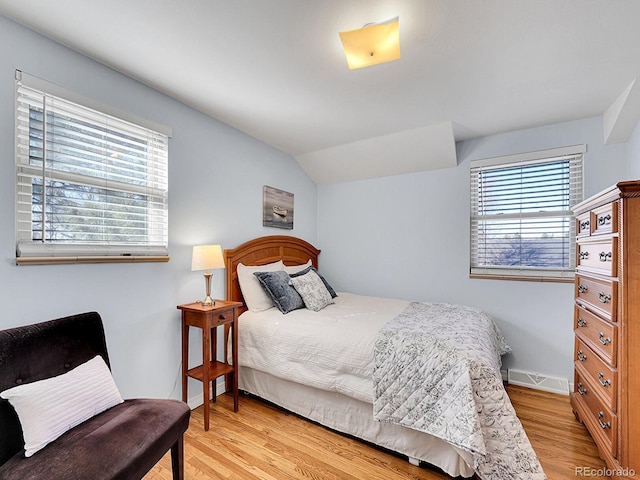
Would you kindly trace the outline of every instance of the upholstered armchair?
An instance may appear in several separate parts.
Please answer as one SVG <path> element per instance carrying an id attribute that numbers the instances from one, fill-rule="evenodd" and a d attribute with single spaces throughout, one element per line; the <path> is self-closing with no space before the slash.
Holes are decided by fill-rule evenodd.
<path id="1" fill-rule="evenodd" d="M 186 404 L 177 400 L 157 399 L 138 399 L 122 400 L 110 374 L 109 361 L 102 321 L 98 313 L 90 312 L 31 325 L 0 331 L 0 468 L 0 480 L 53 479 L 57 480 L 140 479 L 171 449 L 173 480 L 183 479 L 183 435 L 189 424 L 190 410 Z M 83 388 L 85 393 L 75 393 L 74 388 Z M 55 438 L 55 429 L 64 431 Z M 84 409 L 90 413 L 78 417 Z"/>

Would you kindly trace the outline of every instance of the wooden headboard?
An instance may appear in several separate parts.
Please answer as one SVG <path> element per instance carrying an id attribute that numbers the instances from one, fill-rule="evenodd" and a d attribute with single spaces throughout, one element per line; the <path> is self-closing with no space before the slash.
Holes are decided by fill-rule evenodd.
<path id="1" fill-rule="evenodd" d="M 318 268 L 318 257 L 320 250 L 304 240 L 291 236 L 276 235 L 261 237 L 248 241 L 234 249 L 225 249 L 224 254 L 226 269 L 226 300 L 244 302 L 237 276 L 237 265 L 241 263 L 248 266 L 263 265 L 281 260 L 287 265 L 297 265 L 304 264 L 310 259 L 314 267 Z M 244 305 L 239 312 L 246 310 Z"/>

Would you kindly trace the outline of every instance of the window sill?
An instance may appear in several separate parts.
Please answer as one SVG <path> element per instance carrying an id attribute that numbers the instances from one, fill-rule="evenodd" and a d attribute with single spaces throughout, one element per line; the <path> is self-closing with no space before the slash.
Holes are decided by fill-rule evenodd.
<path id="1" fill-rule="evenodd" d="M 16 265 L 39 265 L 62 264 L 99 263 L 135 263 L 158 262 L 169 262 L 170 256 L 144 256 L 122 255 L 120 256 L 87 256 L 65 257 L 16 257 Z"/>
<path id="2" fill-rule="evenodd" d="M 574 278 L 560 277 L 549 277 L 527 276 L 496 275 L 486 274 L 470 274 L 468 278 L 477 279 L 504 280 L 520 281 L 539 282 L 569 283 L 574 283 Z"/>

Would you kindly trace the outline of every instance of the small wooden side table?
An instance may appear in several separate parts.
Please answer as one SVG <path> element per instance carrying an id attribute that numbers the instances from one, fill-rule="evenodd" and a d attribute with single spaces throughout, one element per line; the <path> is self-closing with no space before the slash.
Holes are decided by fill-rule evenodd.
<path id="1" fill-rule="evenodd" d="M 238 388 L 237 349 L 237 325 L 238 309 L 243 303 L 230 301 L 216 300 L 213 306 L 203 306 L 200 302 L 178 305 L 177 309 L 181 310 L 182 320 L 182 400 L 187 402 L 187 393 L 188 377 L 194 378 L 203 382 L 204 410 L 204 431 L 209 430 L 210 400 L 210 385 L 214 393 L 212 401 L 216 402 L 215 387 L 215 380 L 222 375 L 226 375 L 227 383 L 231 385 L 234 402 L 234 412 L 238 412 L 238 403 L 239 397 Z M 188 368 L 189 338 L 189 326 L 202 328 L 202 346 L 203 364 L 192 368 Z M 226 358 L 221 362 L 217 360 L 217 326 L 228 325 L 224 341 L 228 343 L 228 333 L 232 335 L 232 362 L 230 365 Z"/>

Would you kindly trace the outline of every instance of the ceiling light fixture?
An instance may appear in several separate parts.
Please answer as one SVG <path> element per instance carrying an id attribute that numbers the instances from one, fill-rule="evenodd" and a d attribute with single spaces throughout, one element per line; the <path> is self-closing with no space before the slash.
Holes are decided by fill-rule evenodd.
<path id="1" fill-rule="evenodd" d="M 357 69 L 391 61 L 400 58 L 399 29 L 399 18 L 397 17 L 379 24 L 368 24 L 359 29 L 341 32 L 339 34 L 345 53 L 349 69 Z"/>

